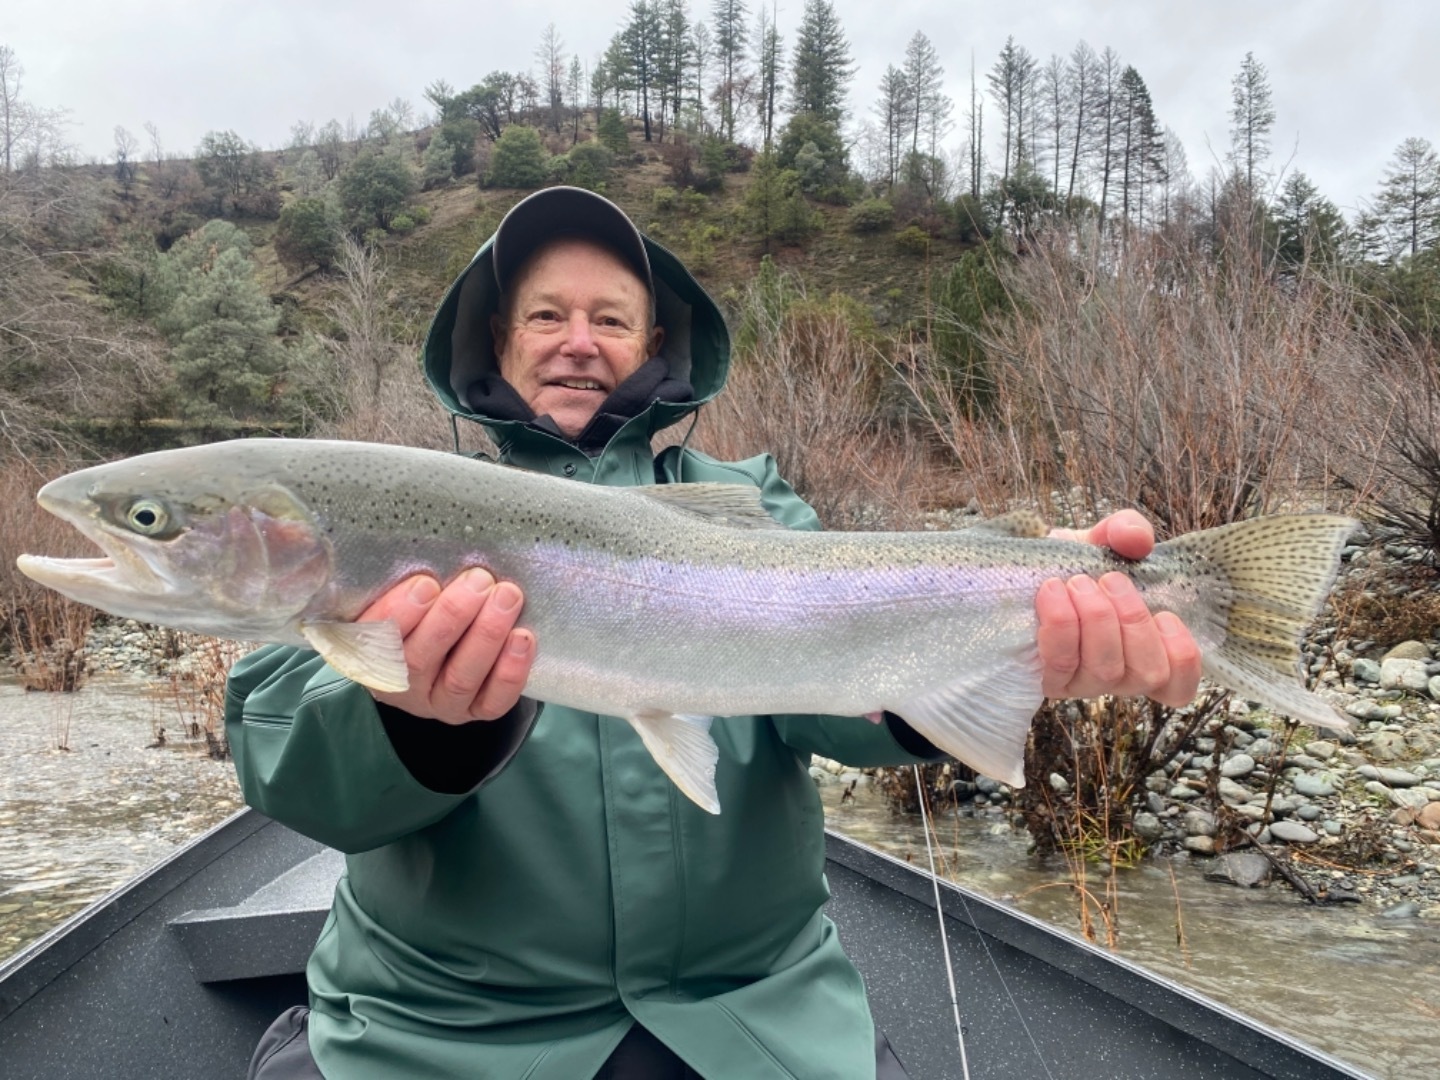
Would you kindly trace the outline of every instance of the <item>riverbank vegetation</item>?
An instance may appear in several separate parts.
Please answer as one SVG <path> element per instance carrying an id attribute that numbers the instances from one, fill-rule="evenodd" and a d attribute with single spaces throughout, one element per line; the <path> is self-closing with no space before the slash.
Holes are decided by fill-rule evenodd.
<path id="1" fill-rule="evenodd" d="M 736 345 L 729 391 L 699 417 L 691 444 L 725 458 L 769 451 L 830 528 L 946 528 L 1017 506 L 1035 506 L 1056 524 L 1086 523 L 1121 505 L 1143 509 L 1164 537 L 1276 510 L 1341 509 L 1364 516 L 1407 561 L 1347 579 L 1331 617 L 1353 649 L 1329 669 L 1435 632 L 1440 520 L 1440 160 L 1426 138 L 1409 136 L 1377 170 L 1377 195 L 1348 219 L 1300 172 L 1272 163 L 1270 90 L 1263 64 L 1247 54 L 1232 81 L 1232 144 L 1224 162 L 1196 176 L 1135 66 L 1084 43 L 1044 64 L 1011 39 L 960 110 L 943 93 L 944 56 L 919 32 L 869 103 L 851 81 L 846 37 L 829 3 L 808 0 L 800 33 L 787 43 L 764 14 L 752 30 L 744 4 L 718 3 L 704 27 L 679 0 L 637 4 L 589 72 L 550 28 L 537 71 L 479 73 L 469 90 L 433 81 L 421 107 L 396 99 L 360 123 L 298 121 L 287 146 L 263 150 L 233 131 L 211 131 L 188 156 L 117 128 L 111 161 L 78 161 L 59 116 L 22 96 L 15 53 L 0 46 L 8 118 L 0 135 L 0 555 L 0 633 L 28 685 L 67 690 L 83 679 L 89 613 L 32 586 L 13 569 L 16 553 L 78 554 L 74 532 L 34 508 L 33 491 L 45 478 L 95 459 L 252 433 L 375 439 L 449 448 L 451 428 L 418 377 L 417 348 L 439 295 L 512 205 L 535 187 L 563 181 L 605 192 L 655 240 L 674 250 L 726 307 Z M 1212 726 L 1226 706 L 1214 702 L 1183 711 L 1120 703 L 1047 706 L 1037 722 L 1024 813 L 1039 846 L 1126 862 L 1144 845 L 1133 827 L 1154 765 Z M 945 799 L 974 780 L 963 772 L 931 770 L 926 786 Z M 899 803 L 915 799 L 914 783 L 889 777 Z"/>

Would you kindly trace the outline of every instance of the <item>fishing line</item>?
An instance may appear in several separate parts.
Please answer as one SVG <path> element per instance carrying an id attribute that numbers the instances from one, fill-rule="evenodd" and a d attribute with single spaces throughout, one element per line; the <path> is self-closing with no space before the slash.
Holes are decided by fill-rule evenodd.
<path id="1" fill-rule="evenodd" d="M 950 999 L 954 1016 L 964 1080 L 970 1080 L 962 1020 L 958 1004 L 958 996 L 948 942 L 932 844 L 923 781 L 917 764 L 912 764 L 920 807 L 931 876 L 938 922 L 944 955 Z"/>
<path id="2" fill-rule="evenodd" d="M 945 957 L 946 968 L 960 1049 L 962 1069 L 965 1080 L 970 1080 L 964 1037 L 948 943 L 932 845 L 924 785 L 918 765 L 912 764 L 920 807 L 935 898 L 935 903 Z M 990 964 L 995 972 L 1047 1078 L 1054 1079 L 1018 1004 L 1015 1000 L 1006 980 L 969 908 L 968 901 L 963 890 L 957 890 L 957 895 L 965 912 L 966 919 L 975 931 Z"/>

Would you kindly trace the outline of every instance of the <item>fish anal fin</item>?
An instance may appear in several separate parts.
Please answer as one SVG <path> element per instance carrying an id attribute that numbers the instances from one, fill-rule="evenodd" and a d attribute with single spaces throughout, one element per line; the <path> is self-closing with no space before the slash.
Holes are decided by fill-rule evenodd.
<path id="1" fill-rule="evenodd" d="M 390 620 L 361 622 L 305 622 L 299 627 L 306 639 L 328 664 L 343 675 L 374 690 L 385 692 L 402 692 L 408 688 L 409 676 L 403 650 L 403 641 L 397 624 Z"/>
<path id="2" fill-rule="evenodd" d="M 718 749 L 709 732 L 713 717 L 669 713 L 661 710 L 643 709 L 625 718 L 635 730 L 657 764 L 685 795 L 710 814 L 720 814 L 720 807 L 715 783 Z"/>
<path id="3" fill-rule="evenodd" d="M 930 742 L 986 776 L 1018 788 L 1024 786 L 1024 754 L 1031 722 L 1044 700 L 1039 652 L 1032 646 L 1017 654 L 1000 658 L 1000 662 L 979 665 L 953 681 L 888 708 Z"/>
<path id="4" fill-rule="evenodd" d="M 764 507 L 759 489 L 748 485 L 707 482 L 657 485 L 628 489 L 635 493 L 712 522 L 737 528 L 784 529 L 784 525 L 771 516 Z"/>

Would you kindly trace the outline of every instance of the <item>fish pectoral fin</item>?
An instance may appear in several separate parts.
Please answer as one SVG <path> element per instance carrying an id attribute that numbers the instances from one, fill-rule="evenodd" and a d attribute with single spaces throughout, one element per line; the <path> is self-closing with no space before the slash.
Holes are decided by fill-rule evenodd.
<path id="1" fill-rule="evenodd" d="M 403 692 L 409 685 L 408 670 L 403 651 L 403 641 L 397 624 L 390 620 L 362 622 L 309 622 L 301 624 L 300 629 L 305 638 L 330 666 L 351 680 L 381 692 Z"/>
<path id="2" fill-rule="evenodd" d="M 715 778 L 719 752 L 709 732 L 713 717 L 670 713 L 647 709 L 625 717 L 636 731 L 657 764 L 685 795 L 710 814 L 720 814 Z"/>
<path id="3" fill-rule="evenodd" d="M 1024 754 L 1031 721 L 1043 702 L 1042 675 L 1038 652 L 1032 645 L 1020 654 L 974 670 L 948 684 L 889 708 L 930 742 L 986 776 L 1014 787 L 1024 787 Z"/>

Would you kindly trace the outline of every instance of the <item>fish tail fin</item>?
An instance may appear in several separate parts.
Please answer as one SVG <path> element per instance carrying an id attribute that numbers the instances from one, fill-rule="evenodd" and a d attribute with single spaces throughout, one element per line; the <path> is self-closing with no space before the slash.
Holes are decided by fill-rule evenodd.
<path id="1" fill-rule="evenodd" d="M 1335 514 L 1269 516 L 1184 535 L 1158 546 L 1156 550 L 1192 557 L 1207 572 L 1216 574 L 1230 590 L 1229 607 L 1214 614 L 1219 645 L 1202 649 L 1203 672 L 1211 680 L 1294 719 L 1323 728 L 1346 729 L 1350 722 L 1329 704 L 1304 688 L 1301 648 L 1302 633 L 1319 612 L 1339 572 L 1341 549 L 1359 522 Z"/>

